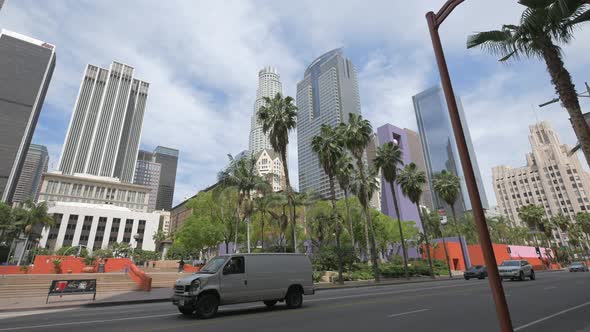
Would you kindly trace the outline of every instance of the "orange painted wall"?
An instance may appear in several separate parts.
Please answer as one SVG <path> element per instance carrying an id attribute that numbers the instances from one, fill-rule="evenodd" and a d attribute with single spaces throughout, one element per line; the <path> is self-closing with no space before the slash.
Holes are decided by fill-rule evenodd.
<path id="1" fill-rule="evenodd" d="M 465 270 L 460 244 L 457 242 L 446 242 L 446 245 L 452 270 Z M 444 248 L 442 242 L 438 242 L 436 250 L 431 244 L 431 254 L 433 258 L 439 260 L 446 261 L 445 253 Z M 426 258 L 426 252 L 424 249 L 423 254 L 424 258 Z"/>
<path id="2" fill-rule="evenodd" d="M 472 265 L 485 265 L 485 261 L 483 255 L 480 245 L 468 245 L 468 251 Z M 508 253 L 507 249 L 508 245 L 502 244 L 493 244 L 493 248 L 495 257 L 498 264 L 505 260 L 512 259 Z"/>

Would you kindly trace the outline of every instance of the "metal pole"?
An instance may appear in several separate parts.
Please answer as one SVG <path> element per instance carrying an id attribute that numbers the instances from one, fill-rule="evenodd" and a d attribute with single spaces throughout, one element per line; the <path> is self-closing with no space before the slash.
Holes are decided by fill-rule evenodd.
<path id="1" fill-rule="evenodd" d="M 489 278 L 489 282 L 496 307 L 497 315 L 501 331 L 506 332 L 513 331 L 512 324 L 508 307 L 499 275 L 492 244 L 485 220 L 485 217 L 472 166 L 469 155 L 462 125 L 460 119 L 458 109 L 441 43 L 435 14 L 429 11 L 426 15 L 437 63 L 446 100 L 453 130 L 456 141 L 459 154 L 471 203 L 485 262 L 487 267 Z"/>
<path id="2" fill-rule="evenodd" d="M 250 222 L 249 217 L 247 220 L 246 218 L 247 228 L 247 252 L 250 253 L 251 253 L 250 236 Z"/>

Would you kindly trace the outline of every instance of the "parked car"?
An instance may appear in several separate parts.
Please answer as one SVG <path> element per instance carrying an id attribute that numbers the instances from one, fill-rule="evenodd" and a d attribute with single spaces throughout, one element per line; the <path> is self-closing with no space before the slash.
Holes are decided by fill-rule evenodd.
<path id="1" fill-rule="evenodd" d="M 532 266 L 528 261 L 524 260 L 505 260 L 498 268 L 501 279 L 505 279 L 518 280 L 524 281 L 527 276 L 531 280 L 535 280 L 535 273 Z"/>
<path id="2" fill-rule="evenodd" d="M 465 280 L 469 280 L 471 278 L 485 279 L 487 276 L 487 271 L 485 266 L 481 265 L 474 265 L 469 268 L 464 272 L 464 276 Z"/>
<path id="3" fill-rule="evenodd" d="M 588 266 L 583 262 L 572 262 L 568 268 L 569 272 L 588 272 L 589 270 Z"/>
<path id="4" fill-rule="evenodd" d="M 308 257 L 302 254 L 280 254 L 236 254 L 219 256 L 210 260 L 199 272 L 176 281 L 172 301 L 183 315 L 195 315 L 200 318 L 209 318 L 215 315 L 220 305 L 261 301 L 269 307 L 273 306 L 278 302 L 285 302 L 288 308 L 298 308 L 302 306 L 303 295 L 313 295 L 314 291 L 312 271 L 312 267 Z"/>

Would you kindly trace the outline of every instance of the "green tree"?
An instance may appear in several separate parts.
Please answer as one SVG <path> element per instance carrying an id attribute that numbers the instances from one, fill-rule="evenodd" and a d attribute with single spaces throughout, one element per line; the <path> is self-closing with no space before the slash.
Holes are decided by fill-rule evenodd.
<path id="1" fill-rule="evenodd" d="M 460 240 L 462 236 L 458 226 L 456 214 L 455 205 L 460 193 L 460 180 L 456 175 L 446 170 L 442 170 L 442 172 L 435 174 L 433 180 L 433 188 L 438 197 L 451 207 L 453 224 L 456 234 Z M 463 246 L 461 245 L 461 249 L 465 267 L 469 268 Z"/>
<path id="2" fill-rule="evenodd" d="M 377 148 L 374 164 L 377 169 L 381 169 L 383 177 L 389 184 L 393 199 L 395 212 L 398 220 L 401 220 L 396 190 L 394 183 L 396 183 L 399 170 L 399 168 L 403 163 L 402 155 L 398 145 L 392 142 L 388 142 Z M 403 235 L 403 232 L 401 228 L 401 223 L 398 223 L 400 230 L 402 251 L 403 257 L 404 273 L 406 278 L 409 279 L 409 277 L 407 262 L 407 252 Z"/>
<path id="3" fill-rule="evenodd" d="M 575 217 L 576 223 L 576 224 L 580 225 L 582 231 L 588 235 L 590 236 L 590 213 L 588 212 L 578 212 Z"/>
<path id="4" fill-rule="evenodd" d="M 261 246 L 264 251 L 264 240 L 266 237 L 265 229 L 266 219 L 267 215 L 271 215 L 273 213 L 273 209 L 281 199 L 280 195 L 273 193 L 268 193 L 254 198 L 254 203 L 255 211 L 260 214 L 261 224 L 260 236 Z"/>
<path id="5" fill-rule="evenodd" d="M 209 215 L 198 215 L 192 214 L 176 233 L 174 243 L 185 249 L 190 254 L 193 256 L 198 256 L 200 251 L 206 248 L 214 247 L 219 243 L 223 241 L 223 226 L 212 221 Z"/>
<path id="6" fill-rule="evenodd" d="M 427 178 L 425 173 L 417 168 L 416 164 L 412 162 L 404 167 L 397 178 L 397 181 L 401 188 L 402 192 L 411 202 L 415 204 L 418 211 L 421 224 L 424 225 L 422 210 L 420 206 L 420 201 L 423 191 L 422 189 L 427 182 Z M 428 227 L 423 227 L 423 236 L 426 247 L 427 256 L 431 278 L 435 277 L 433 270 L 432 260 L 430 250 L 430 245 L 428 235 Z"/>
<path id="7" fill-rule="evenodd" d="M 343 279 L 342 277 L 343 269 L 341 253 L 340 234 L 340 224 L 336 207 L 336 193 L 335 184 L 336 166 L 338 161 L 343 155 L 343 148 L 339 141 L 339 137 L 335 129 L 328 125 L 325 124 L 321 126 L 319 135 L 313 137 L 311 143 L 312 151 L 316 153 L 324 172 L 328 177 L 330 189 L 330 198 L 332 207 L 331 220 L 335 225 L 336 237 L 336 243 L 338 262 L 338 280 L 340 284 L 343 284 Z"/>
<path id="8" fill-rule="evenodd" d="M 543 221 L 545 214 L 543 207 L 531 204 L 521 207 L 518 211 L 518 215 L 521 220 L 532 230 L 538 231 Z M 536 235 L 534 237 L 537 246 L 539 246 Z"/>
<path id="9" fill-rule="evenodd" d="M 290 131 L 295 129 L 296 125 L 297 112 L 297 108 L 294 104 L 294 100 L 291 96 L 284 97 L 278 92 L 274 98 L 264 97 L 264 105 L 260 107 L 257 113 L 257 119 L 262 125 L 263 131 L 269 138 L 273 150 L 279 153 L 282 162 L 285 179 L 287 197 L 291 215 L 292 230 L 291 235 L 291 246 L 294 253 L 296 250 L 296 241 L 295 237 L 296 231 L 296 226 L 295 209 L 293 193 L 290 183 L 289 175 L 286 152 L 289 141 L 288 135 Z"/>
<path id="10" fill-rule="evenodd" d="M 590 130 L 583 116 L 576 91 L 569 72 L 565 67 L 560 44 L 567 44 L 573 40 L 575 28 L 582 23 L 590 21 L 590 5 L 587 0 L 520 0 L 519 3 L 526 7 L 522 13 L 519 25 L 503 25 L 501 29 L 478 33 L 467 37 L 467 48 L 479 46 L 489 53 L 501 57 L 500 61 L 505 61 L 509 59 L 530 58 L 535 58 L 544 60 L 554 88 L 569 116 L 575 133 L 584 152 L 588 164 L 590 164 Z"/>
<path id="11" fill-rule="evenodd" d="M 303 229 L 305 235 L 308 231 L 307 224 L 307 214 L 308 208 L 314 205 L 319 199 L 318 194 L 312 191 L 307 192 L 303 192 L 295 193 L 294 198 L 294 203 L 296 207 L 300 206 L 302 210 L 302 215 Z"/>
<path id="12" fill-rule="evenodd" d="M 158 231 L 157 232 L 153 234 L 152 239 L 154 240 L 156 247 L 156 248 L 159 252 L 159 248 L 162 242 L 166 240 L 166 235 L 162 229 L 158 229 Z"/>
<path id="13" fill-rule="evenodd" d="M 340 187 L 344 192 L 344 197 L 346 208 L 346 217 L 351 239 L 352 248 L 355 248 L 355 239 L 353 226 L 350 213 L 350 204 L 349 199 L 350 189 L 352 178 L 354 171 L 354 166 L 352 162 L 352 158 L 347 154 L 343 154 L 339 159 L 336 164 L 336 177 Z"/>
<path id="14" fill-rule="evenodd" d="M 55 223 L 53 217 L 48 214 L 48 208 L 46 202 L 35 203 L 30 199 L 24 202 L 23 208 L 19 209 L 15 216 L 15 223 L 20 229 L 25 238 L 24 248 L 19 258 L 17 265 L 20 265 L 28 244 L 34 238 L 40 238 L 39 228 L 47 226 L 51 226 Z"/>
<path id="15" fill-rule="evenodd" d="M 373 136 L 373 130 L 370 122 L 358 114 L 353 113 L 349 113 L 349 118 L 348 123 L 342 123 L 339 128 L 344 143 L 353 156 L 356 160 L 357 170 L 359 174 L 360 186 L 358 192 L 358 197 L 364 209 L 365 219 L 368 228 L 370 247 L 371 259 L 376 283 L 380 281 L 380 274 L 375 243 L 375 234 L 368 203 L 371 197 L 368 194 L 367 179 L 363 159 L 365 155 L 365 150 Z"/>
<path id="16" fill-rule="evenodd" d="M 114 257 L 128 257 L 132 250 L 132 249 L 128 243 L 122 243 L 116 242 L 112 244 L 110 249 L 112 250 Z"/>
<path id="17" fill-rule="evenodd" d="M 443 245 L 449 278 L 452 278 L 452 276 L 449 256 L 445 238 L 442 231 L 440 217 L 437 212 L 425 213 L 424 220 L 424 227 L 428 228 L 429 232 L 433 237 L 438 238 L 442 238 Z"/>

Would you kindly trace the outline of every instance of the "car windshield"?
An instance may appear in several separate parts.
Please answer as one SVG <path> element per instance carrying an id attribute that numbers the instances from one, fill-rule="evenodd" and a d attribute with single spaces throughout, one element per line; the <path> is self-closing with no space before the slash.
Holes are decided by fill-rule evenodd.
<path id="1" fill-rule="evenodd" d="M 209 261 L 198 273 L 202 273 L 213 274 L 217 272 L 223 265 L 226 260 L 226 257 L 222 257 L 218 256 Z"/>
<path id="2" fill-rule="evenodd" d="M 520 261 L 505 261 L 500 265 L 505 266 L 520 266 Z"/>
<path id="3" fill-rule="evenodd" d="M 575 266 L 579 266 L 583 265 L 582 262 L 574 262 L 570 265 Z"/>

